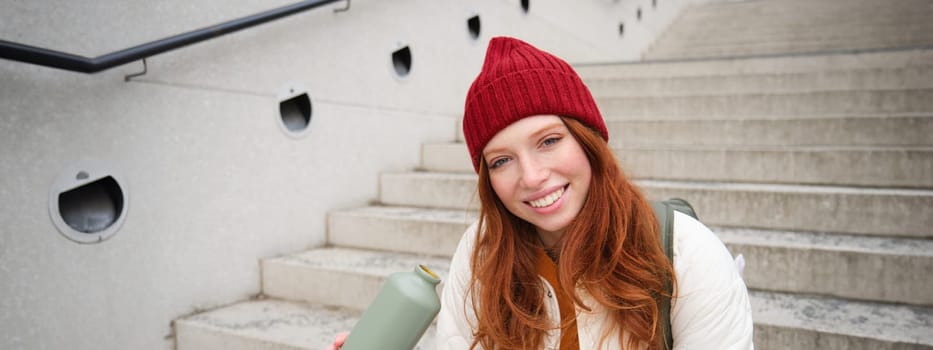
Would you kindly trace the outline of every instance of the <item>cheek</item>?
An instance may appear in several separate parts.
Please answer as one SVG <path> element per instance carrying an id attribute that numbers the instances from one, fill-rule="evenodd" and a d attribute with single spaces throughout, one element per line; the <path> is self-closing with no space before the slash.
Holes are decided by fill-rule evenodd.
<path id="1" fill-rule="evenodd" d="M 566 164 L 575 170 L 576 176 L 585 186 L 587 190 L 592 179 L 592 169 L 589 161 L 582 149 L 577 149 L 568 160 Z"/>
<path id="2" fill-rule="evenodd" d="M 505 199 L 509 198 L 510 193 L 509 186 L 507 186 L 506 181 L 502 176 L 497 176 L 491 174 L 489 180 L 494 193 L 502 202 L 507 202 Z"/>

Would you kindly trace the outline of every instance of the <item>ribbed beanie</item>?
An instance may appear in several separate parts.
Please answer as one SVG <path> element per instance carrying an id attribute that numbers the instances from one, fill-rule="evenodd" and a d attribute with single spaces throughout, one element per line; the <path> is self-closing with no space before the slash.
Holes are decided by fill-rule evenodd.
<path id="1" fill-rule="evenodd" d="M 507 37 L 496 37 L 490 39 L 482 69 L 472 84 L 467 94 L 463 119 L 463 132 L 474 168 L 478 172 L 483 149 L 493 136 L 512 123 L 526 117 L 540 115 L 555 115 L 574 118 L 598 132 L 608 141 L 608 132 L 597 106 L 590 92 L 569 64 L 560 58 L 538 49 L 523 41 Z"/>

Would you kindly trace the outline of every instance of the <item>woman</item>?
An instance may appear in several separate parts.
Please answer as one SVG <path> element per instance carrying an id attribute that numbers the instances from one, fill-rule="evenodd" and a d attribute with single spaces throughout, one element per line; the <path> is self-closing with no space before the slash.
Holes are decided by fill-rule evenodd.
<path id="1" fill-rule="evenodd" d="M 656 296 L 666 295 L 666 281 L 675 285 L 670 315 L 674 349 L 752 349 L 752 322 L 747 290 L 727 250 L 708 228 L 685 214 L 674 214 L 674 264 L 667 259 L 659 243 L 658 226 L 650 205 L 636 187 L 625 178 L 609 148 L 607 128 L 589 91 L 567 62 L 516 39 L 498 36 L 490 41 L 483 68 L 468 92 L 463 123 L 465 139 L 479 180 L 480 220 L 466 231 L 452 260 L 437 321 L 437 349 L 664 349 Z"/>

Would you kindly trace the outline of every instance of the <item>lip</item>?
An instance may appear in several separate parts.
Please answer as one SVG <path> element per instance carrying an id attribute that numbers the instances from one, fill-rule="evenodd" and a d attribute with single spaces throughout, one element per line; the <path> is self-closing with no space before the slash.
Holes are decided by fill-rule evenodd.
<path id="1" fill-rule="evenodd" d="M 538 208 L 531 206 L 531 204 L 527 202 L 523 203 L 534 212 L 540 215 L 552 213 L 560 209 L 565 201 L 570 190 L 569 184 L 563 185 L 564 191 L 562 196 L 549 206 Z M 549 192 L 546 192 L 542 195 L 537 197 L 533 200 L 539 199 L 563 187 L 562 186 L 558 186 Z"/>
<path id="2" fill-rule="evenodd" d="M 524 199 L 522 201 L 526 203 L 543 198 L 547 196 L 561 188 L 566 188 L 570 184 L 563 184 L 559 185 L 556 185 L 536 192 L 528 196 Z"/>

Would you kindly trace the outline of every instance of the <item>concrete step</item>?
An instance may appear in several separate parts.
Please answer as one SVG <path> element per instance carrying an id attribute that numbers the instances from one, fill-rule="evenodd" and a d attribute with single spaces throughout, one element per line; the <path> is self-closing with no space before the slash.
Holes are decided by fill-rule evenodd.
<path id="1" fill-rule="evenodd" d="M 789 93 L 748 94 L 720 96 L 630 97 L 596 98 L 597 103 L 606 119 L 649 119 L 654 120 L 662 118 L 688 119 L 720 119 L 727 116 L 778 116 L 782 117 L 806 115 L 818 116 L 866 115 L 922 113 L 933 112 L 933 89 L 914 89 L 908 90 L 821 91 L 815 92 Z"/>
<path id="2" fill-rule="evenodd" d="M 866 8 L 851 4 L 843 4 L 839 6 L 821 8 L 815 3 L 802 6 L 798 5 L 786 12 L 760 12 L 760 7 L 748 10 L 729 8 L 704 13 L 705 6 L 693 7 L 683 13 L 676 21 L 672 31 L 682 33 L 687 26 L 695 26 L 699 31 L 716 32 L 725 32 L 729 30 L 754 29 L 763 28 L 790 31 L 804 29 L 823 30 L 842 29 L 859 30 L 866 27 L 881 29 L 887 25 L 924 25 L 923 17 L 933 12 L 933 6 L 925 5 L 897 8 L 887 7 Z"/>
<path id="3" fill-rule="evenodd" d="M 922 0 L 876 0 L 869 2 L 785 1 L 751 1 L 724 3 L 708 3 L 695 6 L 684 12 L 683 19 L 702 21 L 717 20 L 724 25 L 728 25 L 732 22 L 746 20 L 759 17 L 765 20 L 775 21 L 784 19 L 793 20 L 794 15 L 800 20 L 804 20 L 821 18 L 832 19 L 832 14 L 837 14 L 839 20 L 851 19 L 864 20 L 882 19 L 892 17 L 909 16 L 913 12 L 930 11 L 929 3 Z M 732 17 L 734 21 L 724 21 Z"/>
<path id="4" fill-rule="evenodd" d="M 892 18 L 908 17 L 915 13 L 920 13 L 931 10 L 929 3 L 923 0 L 893 0 L 887 1 L 876 0 L 872 1 L 835 2 L 831 1 L 753 1 L 718 3 L 708 3 L 691 7 L 681 16 L 678 23 L 692 24 L 713 22 L 722 26 L 729 26 L 736 22 L 743 23 L 754 19 L 758 19 L 766 23 L 783 23 L 818 22 L 819 20 L 860 21 L 882 20 Z"/>
<path id="5" fill-rule="evenodd" d="M 361 315 L 361 311 L 318 304 L 310 304 L 271 299 L 246 301 L 174 321 L 176 336 L 176 350 L 237 350 L 258 349 L 281 350 L 322 350 L 332 343 L 336 333 L 351 330 Z M 415 349 L 434 349 L 435 330 L 433 324 L 424 335 Z"/>
<path id="6" fill-rule="evenodd" d="M 849 350 L 890 349 L 933 349 L 933 337 L 929 331 L 933 318 L 931 308 L 851 301 L 839 299 L 771 292 L 751 291 L 750 297 L 755 323 L 755 344 L 757 349 L 808 349 Z M 244 302 L 198 314 L 175 321 L 176 349 L 220 350 L 261 349 L 290 350 L 321 350 L 331 343 L 336 333 L 352 329 L 360 315 L 359 311 L 321 305 L 297 303 L 271 299 Z M 424 350 L 434 349 L 435 328 L 431 326 L 414 349 Z"/>
<path id="7" fill-rule="evenodd" d="M 933 39 L 925 35 L 917 37 L 913 36 L 895 36 L 879 38 L 861 38 L 850 40 L 769 41 L 758 44 L 737 43 L 712 46 L 696 46 L 677 43 L 667 44 L 660 42 L 644 53 L 643 57 L 650 60 L 673 59 L 696 59 L 766 55 L 781 55 L 819 53 L 831 51 L 864 50 L 893 49 L 902 49 L 916 47 L 928 47 L 933 46 Z"/>
<path id="8" fill-rule="evenodd" d="M 693 146 L 713 145 L 728 146 L 901 146 L 909 147 L 933 146 L 933 114 L 924 116 L 897 115 L 866 117 L 760 119 L 688 120 L 607 120 L 611 144 L 614 148 L 639 145 L 670 145 Z"/>
<path id="9" fill-rule="evenodd" d="M 875 349 L 904 350 L 933 349 L 933 333 L 929 330 L 933 324 L 933 309 L 925 307 L 893 305 L 881 303 L 859 302 L 842 299 L 818 297 L 771 292 L 749 291 L 755 323 L 755 349 L 824 349 L 871 350 Z"/>
<path id="10" fill-rule="evenodd" d="M 897 0 L 853 3 L 837 2 L 796 2 L 762 1 L 722 4 L 706 4 L 688 8 L 643 56 L 649 58 L 689 58 L 773 54 L 866 48 L 886 48 L 933 45 L 933 25 L 928 19 L 933 12 L 933 5 L 924 0 Z"/>
<path id="11" fill-rule="evenodd" d="M 928 305 L 933 305 L 933 295 L 927 292 L 933 289 L 933 281 L 924 277 L 933 267 L 933 241 L 926 239 L 915 239 L 798 232 L 792 232 L 714 227 L 714 231 L 729 248 L 733 255 L 744 254 L 746 261 L 746 283 L 750 288 L 777 291 L 819 294 L 855 299 Z M 472 211 L 455 211 L 456 220 L 448 218 L 452 212 L 448 210 L 393 207 L 370 207 L 345 211 L 331 217 L 347 222 L 339 226 L 356 228 L 330 232 L 331 244 L 344 241 L 344 235 L 361 237 L 354 245 L 364 249 L 387 249 L 383 242 L 411 242 L 416 248 L 403 248 L 419 254 L 452 255 L 462 234 L 478 215 Z M 371 232 L 372 239 L 367 241 L 360 232 Z M 464 216 L 472 217 L 467 221 L 462 221 Z M 421 242 L 432 242 L 431 247 Z"/>
<path id="12" fill-rule="evenodd" d="M 437 172 L 470 173 L 475 172 L 465 143 L 430 143 L 422 145 L 421 169 L 426 171 Z"/>
<path id="13" fill-rule="evenodd" d="M 374 298 L 379 288 L 387 277 L 394 272 L 411 271 L 421 264 L 426 265 L 444 279 L 449 269 L 449 259 L 422 255 L 405 254 L 396 252 L 375 251 L 333 247 L 314 249 L 280 257 L 261 259 L 263 294 L 273 298 L 338 306 L 358 310 L 364 310 Z"/>
<path id="14" fill-rule="evenodd" d="M 478 196 L 476 196 L 477 176 L 473 173 L 407 172 L 409 173 L 384 173 L 380 175 L 380 202 L 384 205 L 447 209 L 465 209 L 478 210 L 479 206 Z"/>
<path id="15" fill-rule="evenodd" d="M 801 32 L 810 31 L 816 34 L 848 31 L 883 30 L 887 27 L 892 26 L 905 29 L 922 27 L 927 24 L 923 18 L 933 12 L 933 6 L 916 6 L 909 8 L 859 8 L 850 4 L 829 8 L 814 8 L 814 6 L 800 6 L 790 12 L 778 13 L 763 13 L 759 11 L 732 11 L 721 9 L 714 13 L 700 13 L 701 7 L 695 7 L 685 12 L 666 33 L 672 33 L 690 35 L 688 28 L 693 27 L 700 33 L 730 34 L 730 31 L 739 30 L 755 31 L 764 30 L 761 34 L 778 34 L 788 32 Z"/>
<path id="16" fill-rule="evenodd" d="M 926 21 L 933 12 L 918 14 L 912 18 L 893 18 L 882 21 L 863 22 L 843 21 L 808 23 L 780 23 L 768 24 L 757 22 L 752 22 L 727 26 L 676 26 L 666 33 L 656 42 L 658 47 L 712 47 L 741 45 L 764 46 L 776 43 L 788 43 L 843 42 L 857 45 L 861 43 L 876 42 L 884 43 L 888 40 L 913 41 L 912 45 L 904 46 L 922 46 L 929 43 L 933 26 L 930 22 Z"/>
<path id="17" fill-rule="evenodd" d="M 750 184 L 649 180 L 636 181 L 650 199 L 661 199 L 675 197 L 685 198 L 690 202 L 708 225 L 799 231 L 806 231 L 928 238 L 933 237 L 933 190 L 918 190 L 824 186 Z"/>
<path id="18" fill-rule="evenodd" d="M 764 290 L 811 294 L 819 294 L 852 299 L 933 306 L 933 279 L 926 278 L 933 267 L 933 240 L 883 237 L 869 237 L 849 235 L 728 228 L 716 227 L 714 231 L 734 255 L 742 254 L 746 261 L 744 278 L 749 288 Z"/>
<path id="19" fill-rule="evenodd" d="M 477 219 L 477 212 L 459 209 L 455 210 L 431 209 L 404 207 L 373 206 L 330 212 L 328 216 L 328 243 L 332 245 L 373 250 L 386 250 L 414 254 L 452 256 L 460 239 L 467 227 Z"/>
<path id="20" fill-rule="evenodd" d="M 723 0 L 719 1 L 710 1 L 697 5 L 692 8 L 691 12 L 704 13 L 708 13 L 713 15 L 721 13 L 723 9 L 736 9 L 743 8 L 764 13 L 779 12 L 790 12 L 799 11 L 800 6 L 819 7 L 833 9 L 841 7 L 846 8 L 858 7 L 861 8 L 876 8 L 880 9 L 891 8 L 897 8 L 907 6 L 917 6 L 927 4 L 922 0 L 852 0 L 848 1 L 844 0 L 822 0 L 818 2 L 814 2 L 805 0 Z"/>
<path id="21" fill-rule="evenodd" d="M 678 197 L 690 200 L 708 225 L 788 230 L 845 233 L 890 236 L 933 237 L 933 190 L 923 190 L 763 184 L 747 184 L 650 180 L 635 181 L 651 199 Z M 467 209 L 478 209 L 478 200 L 473 198 L 476 190 L 476 176 L 468 173 L 386 173 L 381 176 L 381 199 L 382 204 L 421 207 Z"/>
<path id="22" fill-rule="evenodd" d="M 933 188 L 933 147 L 923 148 L 892 148 L 794 147 L 749 147 L 731 148 L 692 146 L 670 147 L 635 146 L 613 149 L 627 175 L 636 179 L 658 179 L 681 180 L 825 185 L 921 188 Z"/>
<path id="23" fill-rule="evenodd" d="M 820 147 L 754 146 L 698 146 L 631 145 L 627 147 L 614 147 L 613 151 L 628 175 L 633 178 L 685 180 L 753 182 L 800 184 L 823 184 L 863 186 L 933 188 L 933 146 L 921 148 L 889 147 L 850 147 L 828 146 Z M 465 144 L 453 143 L 449 144 L 427 144 L 423 146 L 422 168 L 430 171 L 467 173 L 473 171 Z"/>
<path id="24" fill-rule="evenodd" d="M 933 89 L 933 65 L 898 68 L 883 68 L 841 71 L 761 74 L 748 74 L 729 76 L 646 78 L 621 78 L 603 79 L 589 78 L 585 82 L 595 97 L 681 96 L 702 95 L 730 95 L 780 93 L 795 93 L 829 91 L 874 90 Z"/>
<path id="25" fill-rule="evenodd" d="M 835 72 L 870 70 L 890 70 L 894 69 L 933 66 L 933 50 L 913 49 L 900 50 L 837 54 L 803 55 L 780 57 L 765 57 L 733 59 L 686 61 L 650 61 L 600 64 L 574 65 L 574 69 L 586 81 L 620 78 L 628 79 L 645 78 L 681 78 L 734 77 L 748 75 L 771 75 L 804 73 L 827 74 Z"/>

